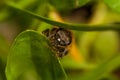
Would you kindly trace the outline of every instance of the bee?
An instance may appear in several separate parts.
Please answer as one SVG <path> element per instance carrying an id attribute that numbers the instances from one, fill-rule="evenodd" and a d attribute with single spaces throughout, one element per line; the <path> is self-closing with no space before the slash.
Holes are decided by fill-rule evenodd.
<path id="1" fill-rule="evenodd" d="M 63 28 L 53 28 L 51 29 L 47 29 L 42 32 L 48 39 L 50 44 L 50 46 L 55 53 L 57 53 L 57 55 L 58 57 L 62 57 L 66 55 L 67 55 L 69 48 L 70 44 L 71 46 L 72 40 L 72 33 L 70 31 Z"/>

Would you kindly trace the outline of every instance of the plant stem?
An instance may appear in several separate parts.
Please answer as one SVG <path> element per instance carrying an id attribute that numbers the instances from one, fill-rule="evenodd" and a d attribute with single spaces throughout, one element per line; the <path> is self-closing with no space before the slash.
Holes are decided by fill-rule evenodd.
<path id="1" fill-rule="evenodd" d="M 22 8 L 17 7 L 17 5 L 13 3 L 9 2 L 6 2 L 6 5 L 16 10 L 21 11 L 21 12 L 29 15 L 34 18 L 38 19 L 47 23 L 55 26 L 59 26 L 59 27 L 68 29 L 82 31 L 99 31 L 114 30 L 119 31 L 120 29 L 120 24 L 114 24 L 100 25 L 94 25 L 82 24 L 78 24 L 64 23 L 59 22 L 51 20 L 52 19 L 46 18 L 44 17 L 36 14 L 30 11 L 22 9 Z"/>

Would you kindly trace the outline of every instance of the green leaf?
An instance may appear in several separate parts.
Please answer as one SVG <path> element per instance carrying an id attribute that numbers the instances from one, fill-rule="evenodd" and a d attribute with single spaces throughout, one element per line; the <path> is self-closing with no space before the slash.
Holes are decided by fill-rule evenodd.
<path id="1" fill-rule="evenodd" d="M 34 31 L 24 31 L 26 32 L 22 32 L 16 39 L 11 48 L 10 53 L 8 56 L 6 71 L 7 80 L 30 80 L 31 78 L 35 80 L 66 80 L 66 76 L 64 71 L 59 61 L 54 53 L 48 48 L 47 41 L 43 36 L 38 33 Z"/>
<path id="2" fill-rule="evenodd" d="M 9 19 L 7 18 L 11 16 L 9 14 L 11 13 L 5 8 L 2 10 L 0 10 L 0 22 L 2 22 L 6 20 L 7 19 Z"/>
<path id="3" fill-rule="evenodd" d="M 36 3 L 40 3 L 36 5 L 39 5 L 37 6 L 35 11 L 34 12 L 40 15 L 45 16 L 48 12 L 49 11 L 47 5 L 47 0 L 38 0 L 38 2 Z M 38 24 L 42 24 L 40 23 L 42 22 L 37 19 L 33 19 L 30 26 L 32 29 L 36 29 L 38 26 Z"/>
<path id="4" fill-rule="evenodd" d="M 86 59 L 86 60 L 90 62 L 91 59 L 94 59 L 90 57 L 92 56 L 90 56 L 93 45 L 93 44 L 95 41 L 99 33 L 100 32 L 84 32 L 82 36 L 79 37 L 79 41 L 78 45 L 79 43 L 81 53 L 83 54 Z"/>
<path id="5" fill-rule="evenodd" d="M 49 0 L 50 4 L 51 4 L 59 11 L 67 11 L 67 12 L 78 7 L 80 7 L 88 3 L 90 0 Z"/>
<path id="6" fill-rule="evenodd" d="M 109 59 L 113 56 L 116 55 L 117 52 L 119 48 L 119 42 L 118 35 L 117 34 L 119 33 L 112 31 L 107 31 L 105 32 L 101 32 L 101 33 L 97 35 L 96 41 L 94 41 L 94 54 L 93 52 L 94 57 L 92 58 L 96 58 L 93 60 L 96 61 L 102 62 Z"/>
<path id="7" fill-rule="evenodd" d="M 115 11 L 120 12 L 120 0 L 103 0 L 109 7 Z"/>
<path id="8" fill-rule="evenodd" d="M 41 32 L 47 29 L 49 29 L 53 28 L 53 26 L 44 22 L 41 22 L 41 23 L 38 28 L 37 31 Z"/>
<path id="9" fill-rule="evenodd" d="M 87 61 L 91 62 L 95 64 L 101 63 L 106 60 L 110 59 L 112 56 L 117 55 L 114 53 L 117 53 L 118 49 L 118 43 L 119 43 L 118 39 L 117 32 L 111 31 L 106 31 L 104 32 L 87 32 L 83 33 L 82 37 L 80 37 L 80 43 L 79 41 L 80 49 L 81 53 L 82 53 L 87 60 Z"/>
<path id="10" fill-rule="evenodd" d="M 75 8 L 76 2 L 75 0 L 49 0 L 50 3 L 59 11 L 67 11 L 71 10 Z"/>
<path id="11" fill-rule="evenodd" d="M 0 46 L 1 44 L 0 49 L 0 58 L 4 61 L 6 61 L 6 58 L 8 54 L 9 49 L 9 45 L 6 40 L 1 34 L 0 37 Z"/>
<path id="12" fill-rule="evenodd" d="M 22 1 L 24 0 L 20 0 L 16 2 L 17 1 L 14 1 L 15 3 L 16 4 L 20 7 L 25 8 L 31 5 L 37 1 L 35 0 L 28 0 Z"/>
<path id="13" fill-rule="evenodd" d="M 53 25 L 58 26 L 64 28 L 75 30 L 82 31 L 98 31 L 113 30 L 120 30 L 120 26 L 119 28 L 120 25 L 118 24 L 114 25 L 116 24 L 111 24 L 107 25 L 109 24 L 105 25 L 93 25 L 81 24 L 77 24 L 63 23 L 51 20 L 42 16 L 35 14 L 27 10 L 22 9 L 18 7 L 16 7 L 18 6 L 13 3 L 9 2 L 8 2 L 5 4 L 12 8 L 22 12 L 23 13 L 27 14 L 35 18 L 50 24 Z"/>
<path id="14" fill-rule="evenodd" d="M 5 65 L 0 57 L 0 80 L 6 80 L 5 71 Z"/>
<path id="15" fill-rule="evenodd" d="M 77 0 L 78 2 L 78 6 L 82 6 L 88 3 L 90 0 Z"/>
<path id="16" fill-rule="evenodd" d="M 119 54 L 115 56 L 114 56 L 110 59 L 106 61 L 93 70 L 91 71 L 87 74 L 83 76 L 80 80 L 98 80 L 106 74 L 112 71 L 120 66 L 120 54 Z"/>
<path id="17" fill-rule="evenodd" d="M 8 53 L 9 47 L 9 45 L 8 45 L 6 40 L 5 39 L 1 34 L 0 37 L 0 46 L 1 44 L 0 49 L 0 80 L 6 80 L 5 71 L 6 58 Z"/>

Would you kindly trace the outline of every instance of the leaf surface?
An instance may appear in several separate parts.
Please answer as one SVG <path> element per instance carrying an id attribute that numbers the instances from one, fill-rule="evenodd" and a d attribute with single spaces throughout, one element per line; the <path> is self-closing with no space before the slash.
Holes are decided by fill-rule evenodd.
<path id="1" fill-rule="evenodd" d="M 7 66 L 6 68 L 6 72 L 7 80 L 30 80 L 32 77 L 35 80 L 66 80 L 66 76 L 64 71 L 58 59 L 54 53 L 48 48 L 47 41 L 43 36 L 38 33 L 34 31 L 24 31 L 26 32 L 22 32 L 16 39 L 13 44 L 11 48 L 10 53 L 8 56 Z"/>

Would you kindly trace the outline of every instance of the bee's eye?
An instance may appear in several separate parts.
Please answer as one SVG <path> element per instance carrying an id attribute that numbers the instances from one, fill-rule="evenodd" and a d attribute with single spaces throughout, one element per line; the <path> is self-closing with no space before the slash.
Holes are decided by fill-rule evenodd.
<path id="1" fill-rule="evenodd" d="M 60 30 L 58 31 L 57 31 L 55 36 L 56 40 L 60 43 L 59 44 L 63 46 L 68 45 L 71 43 L 71 37 L 70 32 L 69 32 L 65 30 Z"/>

